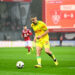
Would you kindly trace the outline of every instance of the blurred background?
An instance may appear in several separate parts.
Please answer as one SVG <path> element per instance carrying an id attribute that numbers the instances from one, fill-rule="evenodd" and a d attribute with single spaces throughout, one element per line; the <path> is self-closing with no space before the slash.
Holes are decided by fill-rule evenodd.
<path id="1" fill-rule="evenodd" d="M 19 1 L 21 2 L 15 1 L 17 2 L 14 2 L 10 0 L 9 1 L 7 0 L 0 0 L 0 41 L 16 41 L 20 40 L 24 41 L 23 40 L 21 37 L 21 33 L 24 25 L 27 25 L 28 28 L 31 29 L 31 22 L 30 20 L 31 16 L 37 16 L 38 20 L 42 20 L 44 19 L 43 15 L 43 11 L 41 11 L 45 9 L 42 9 L 46 7 L 44 5 L 43 2 L 44 1 L 46 0 L 38 0 L 40 1 L 36 0 L 31 0 L 33 1 L 29 0 L 29 1 L 27 0 L 23 2 Z M 55 31 L 53 31 L 49 32 L 50 39 L 51 41 L 51 45 L 54 46 L 63 46 L 61 45 L 66 46 L 75 46 L 75 29 L 72 30 L 74 31 L 66 31 L 68 32 L 64 31 L 65 32 L 61 31 L 60 32 L 58 31 L 53 32 Z M 31 39 L 33 40 L 34 35 L 30 37 L 32 38 Z M 75 18 L 74 19 L 75 21 Z"/>
<path id="2" fill-rule="evenodd" d="M 75 0 L 0 0 L 0 75 L 75 75 Z M 37 20 L 41 20 L 46 23 L 47 27 L 49 31 L 50 49 L 57 59 L 59 63 L 59 65 L 57 66 L 55 66 L 51 58 L 46 54 L 44 49 L 42 49 L 42 55 L 41 53 L 42 62 L 42 66 L 44 66 L 40 69 L 41 68 L 36 69 L 35 70 L 34 65 L 36 65 L 36 52 L 35 43 L 32 41 L 33 45 L 33 50 L 31 50 L 31 54 L 29 56 L 28 51 L 28 50 L 29 49 L 25 48 L 25 42 L 23 38 L 21 38 L 21 35 L 24 24 L 25 25 L 32 31 L 33 35 L 31 37 L 31 41 L 34 37 L 34 33 L 32 29 L 31 28 L 31 23 L 30 18 L 33 16 L 35 16 L 39 19 Z M 19 69 L 16 67 L 16 63 L 19 61 L 23 61 L 24 62 L 24 66 L 23 69 Z"/>
<path id="3" fill-rule="evenodd" d="M 31 16 L 33 15 L 37 16 L 41 21 L 42 19 L 42 14 L 41 16 L 42 13 L 41 8 L 42 10 L 41 5 L 42 1 L 40 0 L 41 1 L 35 0 L 31 1 L 33 2 L 10 2 L 0 1 L 0 40 L 21 40 L 21 36 L 20 38 L 21 34 L 21 32 L 23 28 L 24 25 L 27 25 L 28 28 L 31 29 L 31 25 L 29 24 L 31 24 L 30 19 Z M 39 8 L 39 12 L 38 10 Z M 37 5 L 39 6 L 36 6 Z"/>

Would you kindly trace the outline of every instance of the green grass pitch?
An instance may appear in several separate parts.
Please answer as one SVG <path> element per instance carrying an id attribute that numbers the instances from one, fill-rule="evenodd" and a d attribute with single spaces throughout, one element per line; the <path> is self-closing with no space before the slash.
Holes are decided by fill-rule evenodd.
<path id="1" fill-rule="evenodd" d="M 42 68 L 34 68 L 34 65 L 38 64 L 37 63 L 36 58 L 36 54 L 35 49 L 34 47 L 34 52 L 33 52 L 29 55 L 27 55 L 27 50 L 24 48 L 0 48 L 0 75 L 75 75 L 75 47 L 51 47 L 51 50 L 58 60 L 59 64 L 60 65 L 56 66 L 55 65 L 53 61 L 44 51 L 43 49 L 42 51 L 42 55 L 41 53 L 42 61 Z M 23 61 L 25 65 L 24 64 L 24 68 L 20 69 L 19 70 L 16 66 L 16 62 L 19 61 Z"/>

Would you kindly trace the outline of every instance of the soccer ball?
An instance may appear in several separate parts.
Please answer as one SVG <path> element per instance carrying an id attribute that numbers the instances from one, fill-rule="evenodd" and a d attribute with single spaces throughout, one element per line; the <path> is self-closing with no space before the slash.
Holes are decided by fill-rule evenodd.
<path id="1" fill-rule="evenodd" d="M 21 61 L 19 61 L 16 63 L 16 67 L 20 69 L 22 69 L 24 67 L 24 63 Z"/>

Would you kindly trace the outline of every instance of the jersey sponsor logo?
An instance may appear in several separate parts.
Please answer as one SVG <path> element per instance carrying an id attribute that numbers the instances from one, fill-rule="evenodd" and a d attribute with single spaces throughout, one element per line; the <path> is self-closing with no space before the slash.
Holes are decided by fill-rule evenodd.
<path id="1" fill-rule="evenodd" d="M 36 31 L 34 32 L 36 33 L 41 31 L 42 30 L 38 30 Z"/>

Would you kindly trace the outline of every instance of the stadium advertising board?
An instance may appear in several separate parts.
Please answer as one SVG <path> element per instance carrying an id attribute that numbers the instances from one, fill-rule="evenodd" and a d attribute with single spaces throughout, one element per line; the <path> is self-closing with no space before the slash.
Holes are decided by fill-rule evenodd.
<path id="1" fill-rule="evenodd" d="M 3 47 L 25 47 L 25 41 L 0 41 L 0 48 Z M 75 41 L 67 41 L 63 40 L 62 45 L 63 46 L 75 46 Z M 52 47 L 53 46 L 60 46 L 60 41 L 50 41 Z M 35 47 L 35 43 L 33 41 L 33 47 Z"/>
<path id="2" fill-rule="evenodd" d="M 0 0 L 0 1 L 9 2 L 31 2 L 33 0 Z"/>
<path id="3" fill-rule="evenodd" d="M 42 13 L 43 13 L 42 17 L 44 22 L 46 23 L 48 28 L 50 31 L 51 32 L 75 32 L 75 0 L 43 0 L 43 4 L 41 5 L 43 5 L 43 9 Z"/>

